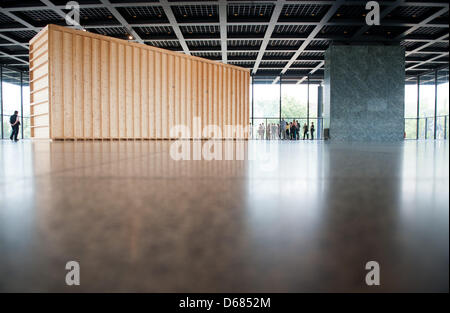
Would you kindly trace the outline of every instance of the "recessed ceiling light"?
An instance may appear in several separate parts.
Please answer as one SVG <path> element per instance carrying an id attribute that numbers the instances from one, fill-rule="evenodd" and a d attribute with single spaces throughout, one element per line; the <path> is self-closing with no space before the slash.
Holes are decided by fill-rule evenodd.
<path id="1" fill-rule="evenodd" d="M 128 35 L 128 39 L 131 40 L 133 40 L 133 36 L 132 35 Z"/>
<path id="2" fill-rule="evenodd" d="M 314 12 L 312 15 L 311 13 L 311 16 L 315 16 Z"/>
<path id="3" fill-rule="evenodd" d="M 133 17 L 134 18 L 136 18 L 135 14 Z"/>
<path id="4" fill-rule="evenodd" d="M 338 17 L 342 15 L 338 13 L 338 14 L 335 15 L 338 16 Z"/>
<path id="5" fill-rule="evenodd" d="M 234 13 L 234 16 L 238 16 L 238 14 L 236 13 Z"/>
<path id="6" fill-rule="evenodd" d="M 211 13 L 207 15 L 209 15 L 211 18 L 212 14 Z"/>
<path id="7" fill-rule="evenodd" d="M 163 16 L 160 14 L 158 14 L 158 17 L 161 18 Z"/>
<path id="8" fill-rule="evenodd" d="M 110 16 L 108 16 L 109 19 L 113 19 L 112 18 L 111 14 Z"/>

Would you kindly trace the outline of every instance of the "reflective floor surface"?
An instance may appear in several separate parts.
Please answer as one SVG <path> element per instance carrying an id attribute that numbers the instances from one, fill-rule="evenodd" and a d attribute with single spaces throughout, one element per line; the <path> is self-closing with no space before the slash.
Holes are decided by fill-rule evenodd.
<path id="1" fill-rule="evenodd" d="M 111 291 L 170 292 L 369 292 L 449 291 L 449 146 L 447 141 L 408 141 L 396 144 L 349 144 L 326 142 L 272 142 L 262 141 L 232 142 L 231 147 L 244 147 L 245 160 L 172 160 L 170 153 L 172 141 L 70 142 L 24 141 L 17 143 L 0 140 L 0 291 L 16 291 L 107 292 Z M 81 286 L 71 287 L 65 285 L 65 263 L 73 260 L 79 262 L 81 269 Z M 381 286 L 367 286 L 365 263 L 376 260 L 380 266 Z M 187 142 L 193 156 L 196 143 Z"/>

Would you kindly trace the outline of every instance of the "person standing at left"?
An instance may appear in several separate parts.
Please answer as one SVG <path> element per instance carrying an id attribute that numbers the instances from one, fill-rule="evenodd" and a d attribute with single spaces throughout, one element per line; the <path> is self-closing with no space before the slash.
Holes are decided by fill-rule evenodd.
<path id="1" fill-rule="evenodd" d="M 19 129 L 20 123 L 18 115 L 18 111 L 14 111 L 14 113 L 10 118 L 10 122 L 12 129 L 10 139 L 16 141 L 17 143 L 18 139 Z"/>

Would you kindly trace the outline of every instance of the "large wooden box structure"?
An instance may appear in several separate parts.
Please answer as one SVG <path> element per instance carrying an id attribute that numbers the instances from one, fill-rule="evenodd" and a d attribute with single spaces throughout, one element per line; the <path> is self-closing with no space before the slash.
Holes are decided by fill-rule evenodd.
<path id="1" fill-rule="evenodd" d="M 48 25 L 30 41 L 30 75 L 31 135 L 34 138 L 67 139 L 169 139 L 172 125 L 185 125 L 191 130 L 189 138 L 194 138 L 193 123 L 195 116 L 200 118 L 202 127 L 212 124 L 219 126 L 225 139 L 225 125 L 231 125 L 247 127 L 249 123 L 249 96 L 250 70 L 197 57 L 127 41 L 55 25 Z M 241 138 L 249 138 L 246 131 Z"/>

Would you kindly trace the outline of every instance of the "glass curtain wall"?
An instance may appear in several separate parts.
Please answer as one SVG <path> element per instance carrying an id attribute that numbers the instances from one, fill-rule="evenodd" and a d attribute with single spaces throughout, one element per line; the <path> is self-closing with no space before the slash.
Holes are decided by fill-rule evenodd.
<path id="1" fill-rule="evenodd" d="M 405 139 L 412 139 L 432 140 L 437 139 L 448 139 L 449 130 L 449 81 L 448 83 L 449 70 L 447 66 L 436 70 L 430 71 L 406 82 L 405 91 Z"/>
<path id="2" fill-rule="evenodd" d="M 278 125 L 282 117 L 288 122 L 296 119 L 302 126 L 306 123 L 310 127 L 313 122 L 316 130 L 316 139 L 321 139 L 321 118 L 319 110 L 319 98 L 323 99 L 323 95 L 319 95 L 320 86 L 318 81 L 305 80 L 302 84 L 296 84 L 287 78 L 265 77 L 252 77 L 252 109 L 250 113 L 253 130 L 252 139 L 273 139 L 273 124 Z M 449 68 L 445 67 L 428 72 L 408 80 L 405 85 L 405 139 L 449 139 Z M 275 137 L 279 138 L 279 129 L 277 129 Z M 269 133 L 266 126 L 269 125 Z"/>
<path id="3" fill-rule="evenodd" d="M 418 98 L 417 100 L 418 91 L 417 78 L 407 82 L 405 86 L 405 129 L 405 139 L 417 139 L 417 118 Z"/>
<path id="4" fill-rule="evenodd" d="M 21 72 L 4 66 L 0 66 L 0 78 L 1 82 L 0 95 L 1 129 L 1 139 L 9 139 L 11 131 L 10 123 L 9 122 L 10 116 L 14 114 L 14 111 L 18 111 L 21 124 L 19 138 L 30 138 L 30 106 L 29 83 L 29 78 L 28 73 Z"/>
<path id="5" fill-rule="evenodd" d="M 275 139 L 278 137 L 276 128 L 279 123 L 280 109 L 280 81 L 274 82 L 274 80 L 261 78 L 257 82 L 253 82 L 252 88 L 253 92 L 252 100 L 253 102 L 252 133 L 253 139 Z"/>
<path id="6" fill-rule="evenodd" d="M 449 111 L 449 69 L 448 68 L 437 71 L 437 96 L 436 119 L 436 139 L 443 139 L 448 138 L 449 130 L 449 117 L 448 119 Z"/>
<path id="7" fill-rule="evenodd" d="M 296 120 L 302 128 L 306 124 L 309 130 L 313 122 L 316 129 L 314 139 L 320 139 L 321 133 L 318 129 L 321 118 L 318 114 L 319 84 L 316 82 L 313 83 L 306 80 L 301 84 L 296 84 L 292 81 L 286 81 L 281 78 L 269 77 L 271 78 L 258 77 L 252 79 L 252 83 L 251 90 L 253 90 L 252 101 L 251 122 L 253 131 L 252 136 L 253 139 L 280 139 L 280 119 L 284 119 L 288 123 Z"/>
<path id="8" fill-rule="evenodd" d="M 435 72 L 430 73 L 419 77 L 419 139 L 429 139 L 434 137 L 434 121 L 435 99 Z"/>

